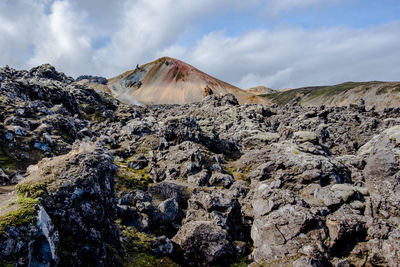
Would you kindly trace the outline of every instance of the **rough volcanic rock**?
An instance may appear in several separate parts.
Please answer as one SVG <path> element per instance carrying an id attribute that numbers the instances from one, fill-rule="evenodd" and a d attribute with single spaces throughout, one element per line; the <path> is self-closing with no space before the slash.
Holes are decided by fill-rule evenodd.
<path id="1" fill-rule="evenodd" d="M 77 83 L 47 64 L 28 71 L 18 71 L 7 67 L 0 70 L 0 264 L 43 265 L 116 265 L 139 266 L 144 263 L 151 266 L 168 265 L 173 260 L 181 264 L 198 266 L 242 264 L 276 266 L 399 266 L 399 170 L 400 108 L 372 109 L 367 101 L 345 107 L 310 106 L 305 108 L 292 103 L 283 107 L 252 104 L 238 105 L 244 101 L 228 94 L 221 97 L 209 87 L 201 102 L 179 105 L 150 105 L 143 107 L 124 104 L 106 93 L 91 89 L 87 83 Z M 131 85 L 138 86 L 137 80 L 132 76 Z M 13 194 L 13 184 L 20 182 Z"/>
<path id="2" fill-rule="evenodd" d="M 194 119 L 189 117 L 182 118 L 172 118 L 167 121 L 161 130 L 161 136 L 168 142 L 173 142 L 176 144 L 182 143 L 184 141 L 190 141 L 199 142 L 201 139 L 201 130 Z"/>
<path id="3" fill-rule="evenodd" d="M 29 197 L 37 198 L 43 208 L 39 208 L 38 223 L 43 228 L 44 220 L 48 221 L 48 229 L 51 222 L 58 234 L 59 238 L 58 247 L 55 243 L 51 249 L 59 256 L 61 265 L 67 264 L 74 266 L 92 264 L 99 266 L 104 266 L 108 265 L 120 248 L 118 227 L 115 221 L 117 216 L 116 199 L 114 188 L 114 176 L 116 169 L 111 154 L 99 144 L 89 143 L 80 143 L 68 154 L 50 159 L 46 159 L 29 169 L 29 176 L 21 183 L 17 187 L 19 191 Z M 49 257 L 43 251 L 36 257 Z M 34 243 L 39 240 L 40 236 L 33 239 Z M 41 229 L 45 233 L 49 230 Z M 45 219 L 47 213 L 49 218 Z"/>
<path id="4" fill-rule="evenodd" d="M 0 233 L 0 263 L 21 266 L 55 266 L 60 262 L 58 249 L 59 245 L 59 233 L 46 211 L 35 201 L 24 199 L 24 204 L 20 198 L 14 211 L 0 217 L 3 221 L 13 225 L 8 227 L 2 226 Z M 23 215 L 29 215 L 23 219 Z"/>
<path id="5" fill-rule="evenodd" d="M 184 223 L 192 221 L 210 221 L 228 231 L 233 240 L 246 240 L 246 230 L 243 224 L 242 219 L 239 202 L 232 192 L 227 190 L 207 192 L 202 191 L 194 193 L 188 202 L 188 207 L 186 213 L 186 217 L 183 222 Z"/>
<path id="6" fill-rule="evenodd" d="M 253 197 L 254 221 L 251 231 L 251 236 L 254 242 L 255 249 L 253 253 L 255 261 L 260 263 L 264 261 L 269 262 L 279 258 L 290 257 L 296 257 L 299 251 L 305 244 L 319 242 L 325 239 L 326 235 L 319 217 L 311 213 L 304 201 L 288 190 L 276 189 L 270 188 L 264 184 L 259 186 Z M 323 255 L 327 252 L 322 245 L 318 254 Z"/>
<path id="7" fill-rule="evenodd" d="M 369 155 L 364 171 L 366 182 L 371 196 L 372 210 L 374 214 L 378 214 L 387 218 L 391 216 L 400 217 L 400 211 L 397 209 L 400 202 L 400 166 L 399 162 L 400 152 L 399 148 L 400 140 L 400 127 L 396 126 L 386 130 L 380 135 L 375 137 L 361 149 L 362 153 L 368 153 Z"/>
<path id="8" fill-rule="evenodd" d="M 338 210 L 332 214 L 326 217 L 326 225 L 329 232 L 331 252 L 332 254 L 342 256 L 341 254 L 347 255 L 353 248 L 356 243 L 364 241 L 366 236 L 365 218 L 358 212 L 351 209 L 349 206 L 345 205 Z"/>
<path id="9" fill-rule="evenodd" d="M 173 251 L 173 244 L 170 239 L 164 236 L 159 236 L 161 237 L 156 238 L 156 240 L 152 243 L 151 248 L 154 254 L 157 255 L 168 255 L 172 253 Z"/>
<path id="10" fill-rule="evenodd" d="M 211 222 L 205 221 L 193 221 L 188 223 L 184 224 L 172 240 L 179 246 L 182 251 L 183 260 L 187 265 L 194 266 L 208 266 L 211 264 L 222 264 L 229 261 L 229 257 L 234 254 L 234 250 L 228 239 L 227 231 Z"/>

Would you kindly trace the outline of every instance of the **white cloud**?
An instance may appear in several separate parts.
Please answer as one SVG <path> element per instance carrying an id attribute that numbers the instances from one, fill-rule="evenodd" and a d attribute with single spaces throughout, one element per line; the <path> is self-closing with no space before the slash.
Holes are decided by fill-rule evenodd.
<path id="1" fill-rule="evenodd" d="M 70 75 L 91 74 L 111 77 L 132 68 L 137 64 L 141 64 L 165 55 L 181 59 L 221 79 L 244 88 L 259 85 L 263 85 L 277 88 L 342 82 L 350 80 L 398 80 L 398 62 L 400 58 L 400 22 L 395 22 L 384 25 L 360 29 L 340 27 L 306 29 L 301 27 L 291 26 L 282 27 L 277 26 L 230 35 L 225 31 L 204 32 L 197 41 L 186 43 L 180 42 L 182 36 L 190 36 L 192 30 L 207 30 L 202 28 L 202 21 L 218 21 L 218 17 L 234 10 L 235 15 L 247 12 L 257 14 L 266 8 L 274 14 L 292 10 L 339 2 L 344 0 L 250 0 L 245 3 L 238 0 L 231 1 L 227 0 L 216 1 L 208 0 L 195 1 L 175 0 L 33 0 L 2 0 L 0 4 L 0 65 L 9 65 L 19 68 L 27 68 L 47 62 L 55 65 L 57 69 Z"/>
<path id="2" fill-rule="evenodd" d="M 110 46 L 103 48 L 100 52 L 100 61 L 106 61 L 101 65 L 105 67 L 104 72 L 116 74 L 134 66 L 138 63 L 144 63 L 154 59 L 159 55 L 161 51 L 173 45 L 177 38 L 191 27 L 192 23 L 201 17 L 214 12 L 228 2 L 227 0 L 221 1 L 204 0 L 200 1 L 172 0 L 140 0 L 136 1 L 127 1 L 123 9 L 121 27 L 112 37 Z"/>
<path id="3" fill-rule="evenodd" d="M 38 65 L 44 62 L 48 62 L 62 69 L 69 70 L 69 74 L 76 75 L 85 71 L 88 63 L 92 61 L 93 52 L 91 45 L 91 34 L 85 24 L 85 18 L 83 14 L 76 12 L 71 3 L 67 1 L 55 1 L 51 7 L 51 13 L 43 19 L 43 22 L 37 30 L 34 38 L 35 50 L 34 55 L 29 61 L 30 65 Z"/>
<path id="4" fill-rule="evenodd" d="M 271 13 L 278 13 L 282 11 L 289 10 L 297 8 L 302 8 L 310 6 L 317 5 L 325 4 L 333 2 L 338 2 L 338 0 L 266 0 L 262 1 L 266 6 L 266 10 Z"/>
<path id="5" fill-rule="evenodd" d="M 0 45 L 1 49 L 0 58 L 0 62 L 4 65 L 8 64 L 12 66 L 25 67 L 28 65 L 24 62 L 31 56 L 33 45 L 32 41 L 35 35 L 35 29 L 40 27 L 40 22 L 43 16 L 44 8 L 44 4 L 40 1 L 33 2 L 28 0 L 24 1 L 6 1 L 0 1 Z"/>
<path id="6" fill-rule="evenodd" d="M 327 84 L 343 82 L 351 80 L 355 81 L 374 80 L 398 80 L 398 61 L 400 57 L 400 51 L 397 46 L 400 42 L 400 23 L 398 22 L 377 27 L 360 30 L 342 27 L 313 30 L 307 30 L 300 28 L 279 28 L 272 30 L 254 31 L 235 37 L 230 37 L 221 32 L 210 33 L 202 38 L 193 49 L 187 49 L 183 59 L 219 78 L 230 82 L 243 88 L 261 85 L 277 88 Z"/>

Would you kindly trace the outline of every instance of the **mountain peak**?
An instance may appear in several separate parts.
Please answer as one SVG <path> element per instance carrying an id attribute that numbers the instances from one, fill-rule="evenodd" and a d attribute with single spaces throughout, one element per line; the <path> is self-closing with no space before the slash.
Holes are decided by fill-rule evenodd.
<path id="1" fill-rule="evenodd" d="M 114 95 L 122 100 L 130 103 L 159 104 L 179 104 L 197 102 L 202 101 L 203 98 L 209 95 L 214 94 L 220 97 L 227 94 L 232 94 L 238 99 L 239 103 L 270 103 L 266 100 L 256 96 L 239 88 L 211 76 L 180 60 L 169 57 L 162 57 L 151 62 L 138 66 L 134 69 L 109 80 L 108 87 Z"/>

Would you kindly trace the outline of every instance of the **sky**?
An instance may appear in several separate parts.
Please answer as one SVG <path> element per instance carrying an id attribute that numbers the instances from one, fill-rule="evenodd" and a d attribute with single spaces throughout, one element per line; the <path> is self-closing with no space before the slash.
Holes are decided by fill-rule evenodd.
<path id="1" fill-rule="evenodd" d="M 74 77 L 85 74 L 104 76 L 110 78 L 163 56 L 173 57 L 184 61 L 213 76 L 244 89 L 261 85 L 277 89 L 307 86 L 336 84 L 348 81 L 400 81 L 400 0 L 189 0 L 0 0 L 0 66 L 8 65 L 17 69 L 27 69 L 45 63 L 53 64 L 56 69 Z"/>

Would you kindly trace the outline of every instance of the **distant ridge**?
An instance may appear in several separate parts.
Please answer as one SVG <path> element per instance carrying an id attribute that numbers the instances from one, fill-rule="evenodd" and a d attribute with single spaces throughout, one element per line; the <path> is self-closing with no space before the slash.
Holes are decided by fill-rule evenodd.
<path id="1" fill-rule="evenodd" d="M 385 108 L 396 107 L 400 107 L 400 82 L 390 82 L 373 81 L 369 82 L 348 82 L 340 84 L 328 86 L 322 86 L 306 87 L 276 92 L 278 93 L 260 95 L 263 97 L 278 105 L 284 105 L 290 103 L 295 103 L 304 106 L 316 106 L 320 105 L 333 106 L 346 106 L 357 103 L 361 98 L 365 101 L 365 105 L 370 107 L 375 106 L 376 110 L 381 110 Z"/>
<path id="2" fill-rule="evenodd" d="M 256 86 L 258 87 L 253 87 L 246 90 L 248 92 L 258 95 L 269 94 L 279 92 L 279 91 L 268 87 L 262 86 Z"/>
<path id="3" fill-rule="evenodd" d="M 260 97 L 211 76 L 186 63 L 176 59 L 168 57 L 162 57 L 152 62 L 136 67 L 136 69 L 128 71 L 120 75 L 108 80 L 108 88 L 114 96 L 124 101 L 132 103 L 157 104 L 181 104 L 202 101 L 206 96 L 214 94 L 218 96 L 229 94 L 233 94 L 238 100 L 240 104 L 247 103 L 259 103 L 270 104 L 268 100 Z"/>

